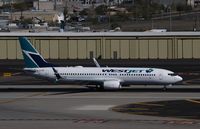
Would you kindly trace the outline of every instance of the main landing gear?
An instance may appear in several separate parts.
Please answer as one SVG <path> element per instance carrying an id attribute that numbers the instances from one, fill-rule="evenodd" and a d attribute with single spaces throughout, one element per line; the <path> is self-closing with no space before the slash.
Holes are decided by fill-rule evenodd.
<path id="1" fill-rule="evenodd" d="M 104 87 L 100 85 L 96 85 L 95 87 L 91 86 L 85 86 L 91 90 L 100 91 L 104 91 Z"/>
<path id="2" fill-rule="evenodd" d="M 104 89 L 105 88 L 101 85 L 96 85 L 96 90 L 99 91 L 103 91 Z"/>
<path id="3" fill-rule="evenodd" d="M 163 90 L 164 91 L 168 90 L 167 89 L 167 85 L 164 85 Z"/>

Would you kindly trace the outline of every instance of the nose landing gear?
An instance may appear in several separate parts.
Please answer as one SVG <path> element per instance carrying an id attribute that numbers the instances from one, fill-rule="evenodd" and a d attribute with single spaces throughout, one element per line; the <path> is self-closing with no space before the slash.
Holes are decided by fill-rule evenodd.
<path id="1" fill-rule="evenodd" d="M 167 84 L 169 85 L 164 85 L 163 87 L 163 91 L 166 91 L 167 89 L 167 87 L 171 87 L 173 85 L 171 84 Z"/>

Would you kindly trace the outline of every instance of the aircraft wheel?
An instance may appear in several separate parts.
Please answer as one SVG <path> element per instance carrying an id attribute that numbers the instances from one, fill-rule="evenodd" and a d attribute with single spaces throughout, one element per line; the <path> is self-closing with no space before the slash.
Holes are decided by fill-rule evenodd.
<path id="1" fill-rule="evenodd" d="M 100 85 L 97 85 L 96 87 L 97 91 L 103 91 L 104 89 L 104 87 Z"/>
<path id="2" fill-rule="evenodd" d="M 167 85 L 164 85 L 163 90 L 163 91 L 167 91 Z"/>

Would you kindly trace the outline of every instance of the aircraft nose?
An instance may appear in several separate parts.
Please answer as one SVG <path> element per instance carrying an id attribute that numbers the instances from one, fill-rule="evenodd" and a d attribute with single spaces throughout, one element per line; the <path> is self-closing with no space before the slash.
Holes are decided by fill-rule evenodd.
<path id="1" fill-rule="evenodd" d="M 184 79 L 180 76 L 176 76 L 177 83 L 178 82 L 183 80 Z"/>

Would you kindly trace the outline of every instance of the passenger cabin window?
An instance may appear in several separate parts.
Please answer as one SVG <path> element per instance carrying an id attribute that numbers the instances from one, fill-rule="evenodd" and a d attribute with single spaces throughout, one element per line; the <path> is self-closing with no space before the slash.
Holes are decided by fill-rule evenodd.
<path id="1" fill-rule="evenodd" d="M 174 73 L 170 73 L 168 75 L 172 76 L 176 76 L 178 75 Z"/>

